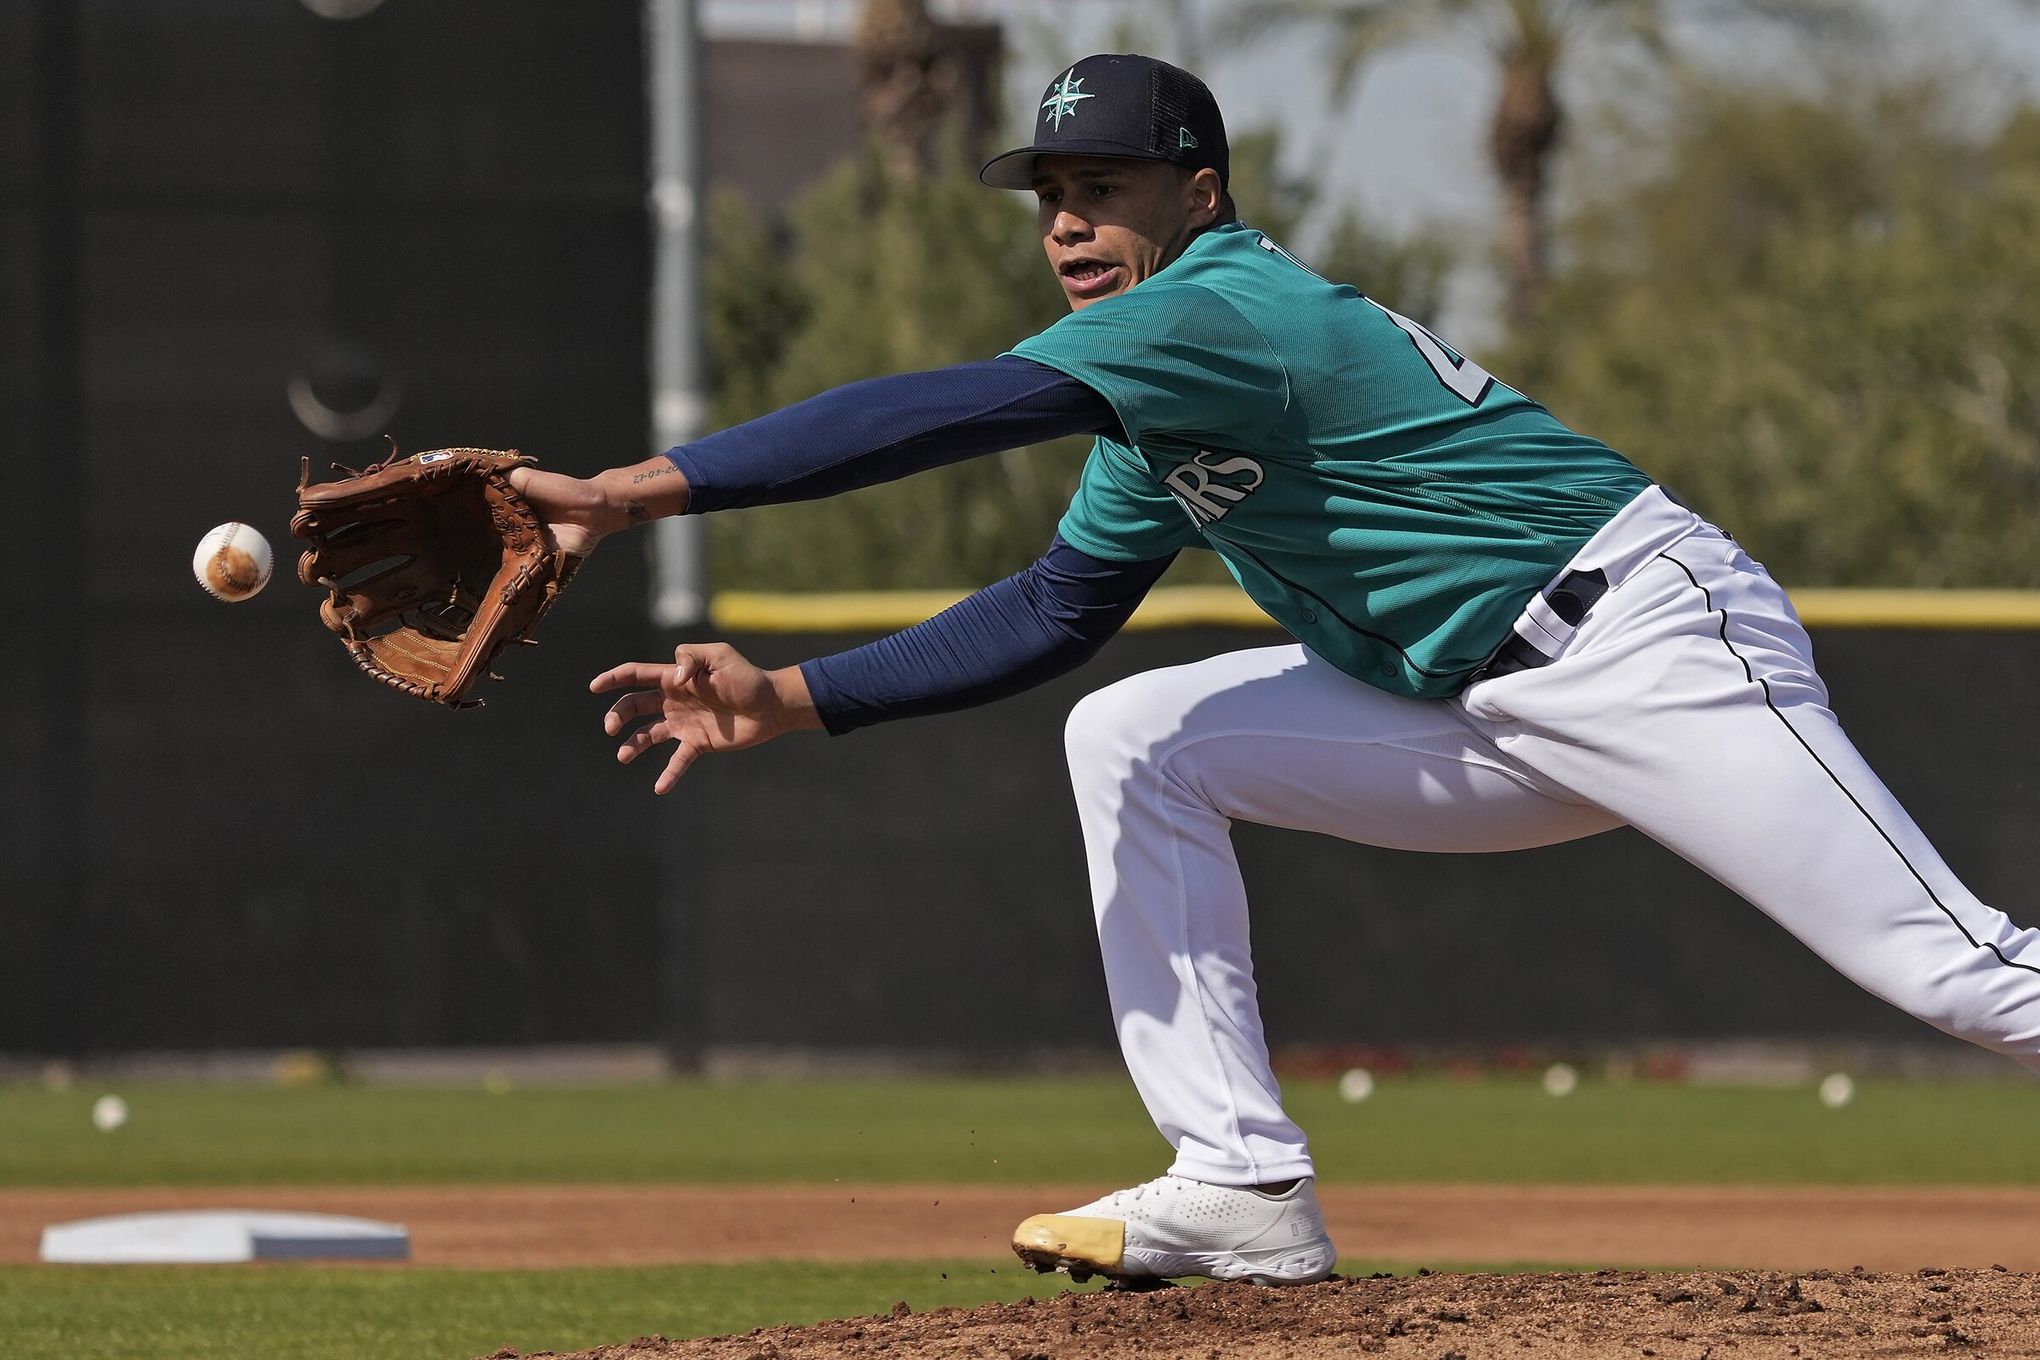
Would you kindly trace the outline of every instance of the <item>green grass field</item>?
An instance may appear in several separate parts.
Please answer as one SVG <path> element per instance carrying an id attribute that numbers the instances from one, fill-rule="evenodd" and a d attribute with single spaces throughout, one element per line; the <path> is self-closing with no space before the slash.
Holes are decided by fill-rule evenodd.
<path id="1" fill-rule="evenodd" d="M 1168 1156 L 1125 1081 L 1105 1078 L 699 1083 L 588 1090 L 421 1090 L 336 1086 L 301 1089 L 124 1087 L 132 1119 L 113 1134 L 96 1133 L 88 1118 L 98 1087 L 62 1092 L 0 1086 L 0 1187 L 50 1186 L 611 1182 L 933 1181 L 1004 1184 L 1138 1181 L 1160 1173 Z M 1861 1083 L 1852 1105 L 1827 1110 L 1809 1090 L 1594 1083 L 1554 1100 L 1530 1080 L 1385 1080 L 1368 1102 L 1347 1105 L 1325 1084 L 1290 1083 L 1289 1107 L 1309 1131 L 1326 1182 L 2040 1184 L 2040 1088 L 2018 1081 L 1958 1084 Z"/>
<path id="2" fill-rule="evenodd" d="M 0 1188 L 164 1185 L 925 1181 L 1004 1183 L 1132 1182 L 1159 1173 L 1167 1155 L 1124 1082 L 1102 1078 L 698 1083 L 591 1090 L 422 1090 L 335 1086 L 302 1089 L 123 1087 L 132 1119 L 113 1134 L 93 1130 L 88 1111 L 101 1089 L 0 1088 Z M 146 1360 L 259 1356 L 283 1360 L 478 1356 L 507 1345 L 523 1352 L 577 1349 L 647 1333 L 699 1335 L 882 1311 L 901 1299 L 918 1309 L 1062 1290 L 1067 1281 L 1037 1278 L 1010 1260 L 547 1271 L 457 1271 L 403 1266 L 150 1268 L 0 1267 L 0 1347 L 11 1360 Z M 1810 1091 L 1592 1083 L 1554 1100 L 1529 1080 L 1385 1080 L 1367 1103 L 1346 1105 L 1324 1084 L 1290 1083 L 1290 1106 L 1309 1129 L 1327 1182 L 2040 1184 L 2039 1091 L 2021 1082 L 1954 1084 L 1863 1083 L 1846 1109 L 1824 1109 Z M 1030 1133 L 1049 1117 L 1057 1131 L 1052 1143 Z M 1389 1267 L 1346 1260 L 1348 1272 Z"/>
<path id="3" fill-rule="evenodd" d="M 259 1357 L 263 1360 L 352 1360 L 356 1357 L 474 1357 L 508 1346 L 522 1352 L 585 1349 L 655 1333 L 673 1337 L 721 1334 L 755 1327 L 881 1313 L 902 1299 L 917 1310 L 1059 1292 L 1069 1281 L 1036 1276 L 1013 1262 L 889 1262 L 868 1266 L 825 1264 L 495 1271 L 376 1267 L 0 1267 L 0 1347 L 10 1357 L 162 1360 L 166 1357 Z"/>
<path id="4" fill-rule="evenodd" d="M 587 1349 L 653 1333 L 673 1337 L 729 1334 L 757 1327 L 883 1314 L 901 1300 L 917 1311 L 1055 1294 L 1078 1287 L 1062 1276 L 1040 1277 L 1010 1261 L 892 1261 L 867 1266 L 821 1263 L 520 1271 L 466 1271 L 381 1267 L 0 1267 L 0 1346 L 11 1360 L 194 1360 L 384 1360 L 389 1357 L 468 1360 L 507 1346 L 522 1353 Z M 1390 1265 L 1343 1260 L 1343 1269 L 1364 1274 Z"/>

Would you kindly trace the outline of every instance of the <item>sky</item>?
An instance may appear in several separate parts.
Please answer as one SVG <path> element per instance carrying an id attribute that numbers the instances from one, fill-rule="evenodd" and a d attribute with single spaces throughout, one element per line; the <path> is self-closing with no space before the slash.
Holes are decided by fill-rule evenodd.
<path id="1" fill-rule="evenodd" d="M 1368 68 L 1351 100 L 1333 103 L 1319 39 L 1304 30 L 1245 44 L 1223 40 L 1221 21 L 1238 0 L 929 0 L 935 14 L 1004 23 L 1008 56 L 1007 100 L 1015 146 L 1028 139 L 1032 106 L 1058 66 L 1084 54 L 1133 45 L 1195 69 L 1212 86 L 1232 130 L 1279 124 L 1290 169 L 1320 176 L 1322 202 L 1358 204 L 1370 222 L 1395 234 L 1445 232 L 1468 254 L 1478 254 L 1494 215 L 1496 198 L 1483 153 L 1485 123 L 1494 93 L 1494 73 L 1475 37 L 1449 32 L 1387 52 Z M 1861 0 L 1884 20 L 1893 61 L 1964 74 L 1982 120 L 2001 114 L 2014 92 L 2040 99 L 2040 0 Z M 1753 70 L 1790 80 L 1815 64 L 1820 56 L 1770 28 L 1713 19 L 1675 27 L 1679 48 L 1703 68 Z M 701 0 L 706 31 L 843 36 L 853 22 L 861 0 Z M 1655 77 L 1612 50 L 1575 63 L 1567 85 L 1578 109 L 1591 109 L 1593 96 L 1647 102 Z M 1442 325 L 1472 342 L 1493 325 L 1494 280 L 1476 265 L 1455 278 Z M 1697 6 L 1670 0 L 1673 11 Z"/>

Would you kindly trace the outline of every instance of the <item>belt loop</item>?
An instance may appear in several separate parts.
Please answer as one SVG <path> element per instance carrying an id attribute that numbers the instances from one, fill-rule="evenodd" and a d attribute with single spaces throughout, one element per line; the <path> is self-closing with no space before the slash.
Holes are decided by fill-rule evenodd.
<path id="1" fill-rule="evenodd" d="M 1598 568 L 1569 572 L 1544 593 L 1544 598 L 1557 616 L 1570 626 L 1577 627 L 1592 607 L 1606 592 L 1608 585 L 1605 573 Z"/>
<path id="2" fill-rule="evenodd" d="M 1569 628 L 1577 628 L 1608 588 L 1606 573 L 1598 568 L 1568 571 L 1537 597 Z M 1539 650 L 1512 627 L 1509 634 L 1482 665 L 1473 672 L 1466 683 L 1469 687 L 1482 681 L 1522 670 L 1540 668 L 1557 659 Z"/>

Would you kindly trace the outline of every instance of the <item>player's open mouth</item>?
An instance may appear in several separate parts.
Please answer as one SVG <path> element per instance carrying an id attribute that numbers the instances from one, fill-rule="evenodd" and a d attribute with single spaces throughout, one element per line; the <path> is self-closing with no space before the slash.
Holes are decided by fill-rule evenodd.
<path id="1" fill-rule="evenodd" d="M 1058 268 L 1063 286 L 1070 294 L 1086 297 L 1103 295 L 1117 287 L 1121 272 L 1119 266 L 1093 260 L 1075 260 L 1066 262 Z"/>

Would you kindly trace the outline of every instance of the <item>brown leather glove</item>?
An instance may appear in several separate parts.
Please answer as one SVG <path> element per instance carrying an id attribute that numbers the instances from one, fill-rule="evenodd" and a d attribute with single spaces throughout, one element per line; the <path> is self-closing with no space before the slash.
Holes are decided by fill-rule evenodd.
<path id="1" fill-rule="evenodd" d="M 366 674 L 409 695 L 459 708 L 479 705 L 465 694 L 498 652 L 514 643 L 530 643 L 533 628 L 571 577 L 580 559 L 556 549 L 539 516 L 510 483 L 510 470 L 536 461 L 515 452 L 452 447 L 399 458 L 393 442 L 388 460 L 333 482 L 310 485 L 310 458 L 304 460 L 291 534 L 311 545 L 299 560 L 299 579 L 329 591 L 319 613 Z"/>

